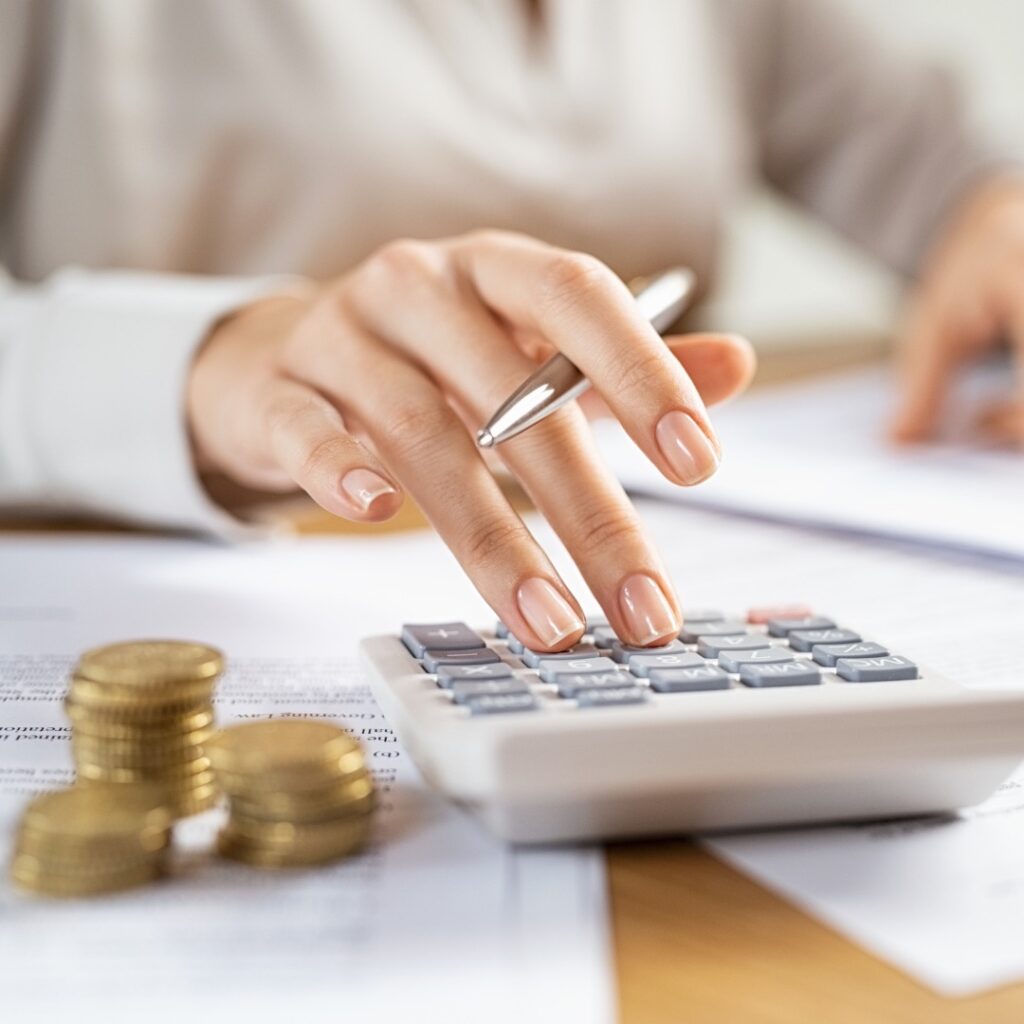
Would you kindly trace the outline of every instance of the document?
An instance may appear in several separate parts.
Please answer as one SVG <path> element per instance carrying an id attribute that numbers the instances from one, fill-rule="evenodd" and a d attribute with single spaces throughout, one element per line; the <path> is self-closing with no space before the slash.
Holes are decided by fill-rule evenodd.
<path id="1" fill-rule="evenodd" d="M 709 838 L 707 846 L 713 853 L 922 983 L 945 995 L 965 995 L 1024 978 L 1024 772 L 1019 772 L 985 803 L 952 816 L 862 826 L 798 829 Z M 642 502 L 640 508 L 686 605 L 742 611 L 751 606 L 802 602 L 969 686 L 1024 688 L 1024 565 L 1013 560 L 981 562 L 961 552 L 925 550 L 916 545 L 811 531 L 663 503 Z M 545 528 L 537 533 L 547 547 L 556 543 Z"/>
<path id="2" fill-rule="evenodd" d="M 6 1020 L 175 1021 L 186 1019 L 261 1022 L 301 1020 L 460 1022 L 551 1021 L 611 1022 L 614 1013 L 602 853 L 597 848 L 522 850 L 503 845 L 425 786 L 377 708 L 355 656 L 357 638 L 366 633 L 395 631 L 402 619 L 463 618 L 480 623 L 492 618 L 438 540 L 426 533 L 410 537 L 276 541 L 230 548 L 183 540 L 51 537 L 0 540 L 0 856 L 4 863 L 21 808 L 33 794 L 70 782 L 69 733 L 60 703 L 70 668 L 82 649 L 98 643 L 152 636 L 197 638 L 224 649 L 229 668 L 217 691 L 217 711 L 222 724 L 263 716 L 320 716 L 344 724 L 365 742 L 382 800 L 374 842 L 364 855 L 315 871 L 265 873 L 215 858 L 209 851 L 223 812 L 210 812 L 178 826 L 173 877 L 152 887 L 88 901 L 44 901 L 22 895 L 0 880 L 0 983 Z"/>
<path id="3" fill-rule="evenodd" d="M 967 381 L 957 423 L 949 421 L 947 435 L 937 444 L 896 449 L 884 440 L 884 429 L 896 404 L 889 369 L 871 368 L 753 392 L 712 413 L 725 453 L 717 475 L 697 488 L 679 488 L 664 479 L 615 422 L 603 421 L 597 426 L 598 441 L 608 462 L 630 492 L 711 508 L 720 508 L 803 525 L 817 525 L 1024 560 L 1024 459 L 1019 454 L 977 450 L 956 442 L 968 429 L 964 421 L 1011 373 L 983 372 Z"/>

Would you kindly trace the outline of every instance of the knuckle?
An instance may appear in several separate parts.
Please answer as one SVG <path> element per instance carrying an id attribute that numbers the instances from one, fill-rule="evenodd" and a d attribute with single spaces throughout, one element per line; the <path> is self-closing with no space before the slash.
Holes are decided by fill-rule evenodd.
<path id="1" fill-rule="evenodd" d="M 473 568 L 486 568 L 492 566 L 496 560 L 505 560 L 527 540 L 527 534 L 521 523 L 514 519 L 502 518 L 487 518 L 473 523 L 463 542 L 462 558 L 466 565 Z"/>
<path id="2" fill-rule="evenodd" d="M 554 253 L 543 272 L 541 287 L 541 300 L 549 311 L 563 310 L 581 302 L 585 302 L 607 292 L 617 279 L 611 270 L 597 258 L 585 253 L 570 251 Z"/>
<path id="3" fill-rule="evenodd" d="M 672 383 L 666 364 L 666 352 L 652 351 L 638 351 L 632 347 L 623 345 L 612 354 L 608 369 L 609 379 L 615 382 L 616 394 L 620 396 L 646 398 Z"/>
<path id="4" fill-rule="evenodd" d="M 454 413 L 442 400 L 412 403 L 394 409 L 381 428 L 386 446 L 408 458 L 413 458 L 428 453 L 449 440 L 453 430 L 461 429 Z"/>
<path id="5" fill-rule="evenodd" d="M 576 518 L 575 529 L 581 549 L 587 551 L 643 545 L 644 540 L 641 528 L 633 518 L 619 509 L 599 505 L 592 508 L 579 511 Z"/>
<path id="6" fill-rule="evenodd" d="M 445 254 L 438 246 L 428 242 L 409 238 L 402 238 L 386 243 L 370 256 L 367 262 L 367 269 L 374 277 L 405 286 L 410 286 L 439 281 L 444 278 L 447 262 Z"/>

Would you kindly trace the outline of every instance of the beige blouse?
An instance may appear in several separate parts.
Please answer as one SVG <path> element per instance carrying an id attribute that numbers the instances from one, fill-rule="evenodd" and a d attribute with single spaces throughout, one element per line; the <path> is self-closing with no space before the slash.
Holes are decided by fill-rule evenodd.
<path id="1" fill-rule="evenodd" d="M 0 0 L 0 258 L 10 277 L 0 288 L 0 502 L 91 509 L 141 521 L 209 529 L 224 525 L 193 477 L 181 411 L 183 385 L 192 353 L 213 318 L 286 274 L 337 275 L 395 236 L 441 236 L 481 226 L 508 227 L 599 255 L 625 276 L 684 261 L 709 278 L 722 217 L 752 180 L 764 178 L 893 266 L 910 273 L 950 203 L 997 159 L 970 136 L 946 79 L 895 54 L 825 0 L 545 0 L 539 28 L 516 0 Z"/>

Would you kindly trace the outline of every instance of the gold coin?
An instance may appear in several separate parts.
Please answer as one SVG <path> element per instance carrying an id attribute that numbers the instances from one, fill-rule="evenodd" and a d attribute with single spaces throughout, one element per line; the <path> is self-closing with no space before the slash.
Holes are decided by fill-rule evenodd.
<path id="1" fill-rule="evenodd" d="M 216 768 L 230 776 L 256 776 L 268 785 L 274 780 L 306 775 L 312 772 L 327 771 L 338 773 L 345 770 L 355 771 L 362 767 L 364 761 L 362 749 L 358 741 L 338 726 L 323 722 L 298 719 L 275 719 L 247 723 L 222 730 L 206 746 Z"/>
<path id="2" fill-rule="evenodd" d="M 122 785 L 152 782 L 163 785 L 174 784 L 195 786 L 214 782 L 215 778 L 207 758 L 198 757 L 177 765 L 163 765 L 124 767 L 109 767 L 101 763 L 76 758 L 76 772 L 79 779 L 90 784 L 100 782 Z"/>
<path id="3" fill-rule="evenodd" d="M 125 720 L 123 716 L 110 717 L 65 700 L 65 709 L 72 723 L 74 734 L 99 740 L 104 740 L 140 742 L 147 739 L 160 739 L 170 736 L 190 736 L 197 733 L 212 735 L 214 716 L 212 708 L 208 703 L 199 710 L 188 709 L 165 719 Z"/>
<path id="4" fill-rule="evenodd" d="M 210 703 L 214 684 L 212 680 L 176 682 L 161 689 L 155 689 L 97 682 L 73 675 L 67 697 L 88 712 L 113 717 L 172 717 L 187 715 Z"/>
<path id="5" fill-rule="evenodd" d="M 157 879 L 164 873 L 164 864 L 158 860 L 144 862 L 115 871 L 74 875 L 57 874 L 34 858 L 19 856 L 14 859 L 11 868 L 11 880 L 22 889 L 44 895 L 64 897 L 77 897 L 95 895 L 144 885 Z"/>
<path id="6" fill-rule="evenodd" d="M 269 845 L 254 841 L 232 830 L 230 824 L 219 832 L 217 842 L 218 852 L 223 856 L 255 866 L 269 868 L 277 868 L 310 866 L 340 859 L 354 853 L 365 845 L 370 835 L 369 818 L 350 823 L 348 828 L 338 831 L 323 841 L 315 843 L 276 845 Z"/>
<path id="7" fill-rule="evenodd" d="M 65 836 L 87 840 L 110 838 L 132 838 L 142 834 L 169 828 L 172 822 L 159 789 L 143 785 L 128 788 L 116 786 L 90 785 L 85 787 L 74 786 L 63 790 L 46 794 L 31 801 L 23 813 L 20 827 L 43 836 Z"/>
<path id="8" fill-rule="evenodd" d="M 220 797 L 220 791 L 216 785 L 206 785 L 182 791 L 171 796 L 171 804 L 173 812 L 177 818 L 192 816 L 206 811 L 217 805 Z"/>
<path id="9" fill-rule="evenodd" d="M 131 836 L 89 838 L 40 832 L 23 824 L 16 838 L 15 847 L 17 851 L 53 861 L 81 863 L 92 860 L 111 862 L 128 861 L 160 852 L 170 846 L 171 828 L 146 828 Z"/>
<path id="10" fill-rule="evenodd" d="M 76 670 L 76 675 L 101 684 L 115 684 L 138 688 L 148 687 L 158 688 L 177 683 L 207 680 L 212 680 L 222 672 L 224 663 L 222 654 L 214 648 L 194 642 L 167 640 L 145 640 L 104 646 L 86 651 L 79 660 Z"/>
<path id="11" fill-rule="evenodd" d="M 229 805 L 233 813 L 261 820 L 285 820 L 305 823 L 369 812 L 376 803 L 373 782 L 367 772 L 360 777 L 329 788 L 295 792 L 274 792 L 254 794 L 229 794 Z"/>
<path id="12" fill-rule="evenodd" d="M 228 835 L 243 842 L 270 848 L 275 848 L 331 846 L 346 839 L 354 833 L 363 833 L 369 828 L 369 818 L 365 816 L 339 819 L 318 823 L 299 823 L 253 819 L 231 814 L 224 828 Z"/>
<path id="13" fill-rule="evenodd" d="M 196 734 L 197 738 L 183 742 L 180 738 L 162 739 L 153 738 L 140 742 L 105 740 L 84 736 L 76 732 L 72 735 L 72 747 L 75 757 L 110 766 L 116 765 L 130 767 L 137 765 L 144 767 L 167 764 L 176 764 L 203 755 L 202 740 L 204 735 L 208 737 L 210 731 Z"/>

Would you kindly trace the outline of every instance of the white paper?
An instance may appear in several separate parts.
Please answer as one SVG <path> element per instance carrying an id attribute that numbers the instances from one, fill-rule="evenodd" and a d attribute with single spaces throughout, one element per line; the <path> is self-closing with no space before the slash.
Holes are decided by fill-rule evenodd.
<path id="1" fill-rule="evenodd" d="M 629 491 L 706 507 L 726 509 L 802 524 L 821 525 L 1024 559 L 1024 459 L 1018 454 L 978 450 L 950 440 L 936 445 L 899 448 L 886 444 L 883 433 L 895 406 L 890 370 L 875 368 L 754 392 L 712 413 L 725 453 L 717 474 L 698 488 L 679 488 L 667 482 L 616 424 L 605 420 L 596 429 L 604 455 Z M 994 373 L 972 378 L 957 420 L 967 419 L 984 393 L 1000 387 Z M 950 437 L 963 436 L 967 428 L 960 422 L 949 426 Z"/>
<path id="2" fill-rule="evenodd" d="M 707 844 L 713 852 L 923 983 L 944 994 L 963 995 L 1024 977 L 1024 774 L 1020 772 L 986 803 L 957 817 L 863 827 L 791 830 L 717 838 Z M 833 536 L 673 505 L 645 502 L 644 516 L 686 605 L 742 611 L 751 606 L 803 602 L 968 686 L 1024 688 L 1024 566 L 1015 561 L 978 560 L 961 553 L 926 551 L 915 545 Z M 548 530 L 539 535 L 552 545 Z"/>
<path id="3" fill-rule="evenodd" d="M 504 846 L 425 787 L 377 709 L 354 656 L 359 635 L 395 630 L 400 620 L 451 617 L 487 622 L 491 617 L 435 538 L 425 535 L 374 540 L 309 540 L 228 548 L 181 540 L 47 538 L 0 541 L 0 857 L 5 858 L 17 815 L 29 795 L 70 779 L 68 736 L 59 701 L 73 657 L 90 644 L 147 636 L 191 637 L 216 643 L 228 653 L 230 670 L 217 691 L 221 722 L 266 715 L 325 716 L 346 724 L 365 741 L 383 796 L 376 840 L 368 853 L 328 869 L 294 873 L 261 873 L 208 855 L 219 814 L 207 814 L 179 826 L 175 878 L 158 886 L 91 902 L 33 901 L 0 882 L 0 979 L 6 1019 L 181 1020 L 184 1012 L 207 1019 L 273 1021 L 292 1019 L 450 1022 L 521 1021 L 524 1006 L 535 1021 L 611 1021 L 613 1009 L 602 856 L 597 848 L 525 851 Z"/>

